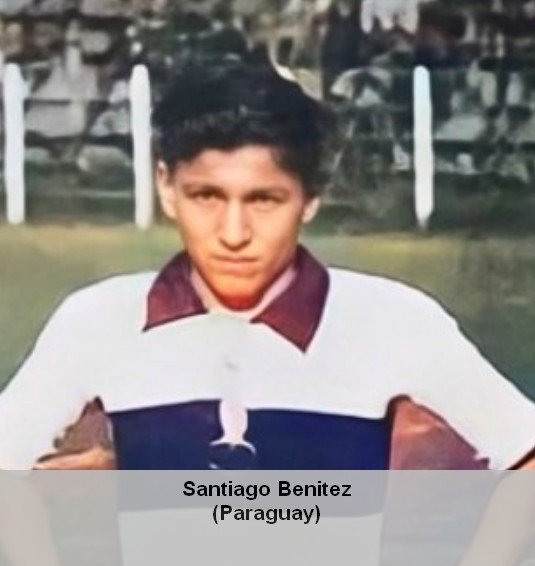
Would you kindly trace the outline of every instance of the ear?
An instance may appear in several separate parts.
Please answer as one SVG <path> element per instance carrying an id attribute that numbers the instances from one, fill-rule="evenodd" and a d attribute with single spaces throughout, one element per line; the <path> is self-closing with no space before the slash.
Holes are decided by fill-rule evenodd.
<path id="1" fill-rule="evenodd" d="M 176 219 L 176 188 L 173 182 L 173 176 L 167 165 L 159 159 L 156 166 L 156 186 L 161 207 L 164 213 L 168 218 L 173 220 Z"/>
<path id="2" fill-rule="evenodd" d="M 308 223 L 312 221 L 316 215 L 319 209 L 321 202 L 319 197 L 310 198 L 306 203 L 302 213 L 302 223 Z"/>

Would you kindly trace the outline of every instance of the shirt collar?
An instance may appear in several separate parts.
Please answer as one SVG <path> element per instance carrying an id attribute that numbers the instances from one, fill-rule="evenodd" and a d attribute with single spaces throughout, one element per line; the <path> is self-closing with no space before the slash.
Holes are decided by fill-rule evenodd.
<path id="1" fill-rule="evenodd" d="M 297 270 L 296 276 L 286 290 L 277 297 L 258 315 L 252 319 L 250 323 L 263 323 L 286 338 L 302 351 L 306 351 L 319 325 L 325 304 L 329 286 L 329 278 L 327 270 L 303 247 L 299 245 L 295 259 Z M 146 323 L 144 327 L 145 331 L 161 325 L 188 317 L 207 313 L 190 280 L 190 260 L 185 252 L 180 252 L 168 263 L 157 276 L 148 294 Z"/>

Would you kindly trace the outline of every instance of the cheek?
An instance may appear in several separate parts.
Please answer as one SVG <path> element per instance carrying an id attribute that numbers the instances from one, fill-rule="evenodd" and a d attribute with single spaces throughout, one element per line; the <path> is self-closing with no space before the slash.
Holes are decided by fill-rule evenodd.
<path id="1" fill-rule="evenodd" d="M 213 219 L 208 215 L 199 214 L 198 212 L 188 207 L 183 207 L 177 211 L 177 221 L 178 227 L 184 241 L 200 243 L 206 240 L 210 233 L 213 232 Z"/>
<path id="2" fill-rule="evenodd" d="M 294 253 L 297 243 L 301 224 L 298 216 L 285 214 L 283 218 L 273 218 L 263 226 L 263 230 L 258 230 L 256 234 L 257 240 L 264 248 L 266 255 L 266 259 L 278 266 L 287 261 Z"/>
<path id="3" fill-rule="evenodd" d="M 263 226 L 263 232 L 268 239 L 279 242 L 283 244 L 286 242 L 290 243 L 297 238 L 301 227 L 301 214 L 297 211 L 283 211 L 285 212 L 268 219 Z"/>

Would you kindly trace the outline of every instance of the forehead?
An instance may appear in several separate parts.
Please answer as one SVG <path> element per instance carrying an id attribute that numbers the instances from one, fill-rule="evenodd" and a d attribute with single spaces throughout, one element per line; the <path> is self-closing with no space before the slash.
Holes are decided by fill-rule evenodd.
<path id="1" fill-rule="evenodd" d="M 302 189 L 301 182 L 297 177 L 281 167 L 277 160 L 277 153 L 275 148 L 259 145 L 249 145 L 231 150 L 208 149 L 204 150 L 191 160 L 178 163 L 175 172 L 176 180 L 182 184 L 199 184 L 217 186 L 223 188 L 229 187 L 258 188 L 279 187 L 291 189 Z"/>

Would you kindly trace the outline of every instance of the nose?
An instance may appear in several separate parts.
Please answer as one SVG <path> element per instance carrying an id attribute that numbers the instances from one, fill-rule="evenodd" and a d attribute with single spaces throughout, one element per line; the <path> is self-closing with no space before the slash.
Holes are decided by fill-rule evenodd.
<path id="1" fill-rule="evenodd" d="M 247 245 L 251 241 L 252 233 L 248 220 L 246 212 L 241 202 L 229 202 L 226 206 L 221 219 L 221 223 L 219 229 L 219 239 L 222 244 L 229 249 L 234 250 L 238 250 Z"/>

